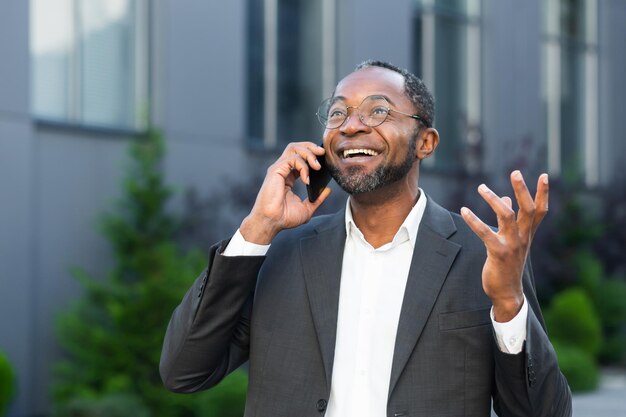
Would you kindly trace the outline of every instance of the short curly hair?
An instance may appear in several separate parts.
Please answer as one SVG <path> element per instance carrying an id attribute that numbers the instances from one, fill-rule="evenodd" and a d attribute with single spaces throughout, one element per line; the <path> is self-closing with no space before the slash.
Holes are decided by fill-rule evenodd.
<path id="1" fill-rule="evenodd" d="M 388 62 L 377 60 L 366 60 L 355 67 L 355 71 L 361 70 L 366 68 L 377 67 L 388 69 L 398 73 L 403 76 L 404 82 L 405 94 L 414 105 L 420 115 L 424 120 L 426 127 L 432 127 L 434 120 L 435 101 L 433 96 L 421 79 L 416 76 L 407 70 L 396 66 Z"/>

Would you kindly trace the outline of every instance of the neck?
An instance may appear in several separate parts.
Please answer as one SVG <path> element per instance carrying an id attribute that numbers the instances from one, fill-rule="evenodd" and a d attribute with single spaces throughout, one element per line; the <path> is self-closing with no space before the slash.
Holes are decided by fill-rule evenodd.
<path id="1" fill-rule="evenodd" d="M 372 247 L 377 248 L 391 241 L 414 206 L 419 196 L 419 190 L 417 186 L 417 181 L 414 177 L 414 181 L 409 180 L 399 184 L 392 184 L 376 191 L 351 196 L 350 205 L 354 222 L 363 234 L 366 240 Z"/>

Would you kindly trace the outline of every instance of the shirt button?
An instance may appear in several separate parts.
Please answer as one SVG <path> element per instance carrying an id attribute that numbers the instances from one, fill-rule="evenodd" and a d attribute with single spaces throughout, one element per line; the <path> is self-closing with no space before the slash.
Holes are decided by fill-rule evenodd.
<path id="1" fill-rule="evenodd" d="M 324 399 L 319 399 L 316 404 L 316 408 L 319 413 L 320 411 L 320 413 L 325 411 L 327 406 L 327 401 Z"/>
<path id="2" fill-rule="evenodd" d="M 512 345 L 516 343 L 517 339 L 515 336 L 511 336 L 509 339 L 509 343 Z"/>

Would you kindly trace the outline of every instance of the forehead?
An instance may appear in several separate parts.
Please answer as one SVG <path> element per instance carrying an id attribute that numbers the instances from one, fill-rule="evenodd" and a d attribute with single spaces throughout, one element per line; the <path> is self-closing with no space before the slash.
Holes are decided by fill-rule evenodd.
<path id="1" fill-rule="evenodd" d="M 396 103 L 409 101 L 404 92 L 404 77 L 400 74 L 396 72 L 385 68 L 375 67 L 369 67 L 354 72 L 342 79 L 338 84 L 334 93 L 335 97 L 340 96 L 345 97 L 346 102 L 357 102 L 357 104 L 366 97 L 372 95 L 382 95 L 386 96 L 392 101 Z"/>

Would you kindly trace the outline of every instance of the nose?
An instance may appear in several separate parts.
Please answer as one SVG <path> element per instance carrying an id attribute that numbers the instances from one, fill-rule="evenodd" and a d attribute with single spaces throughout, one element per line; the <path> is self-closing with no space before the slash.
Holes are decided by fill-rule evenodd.
<path id="1" fill-rule="evenodd" d="M 347 136 L 351 136 L 361 132 L 366 132 L 371 128 L 363 123 L 360 118 L 358 108 L 352 107 L 348 109 L 348 114 L 346 119 L 339 129 L 340 129 L 341 133 Z"/>

